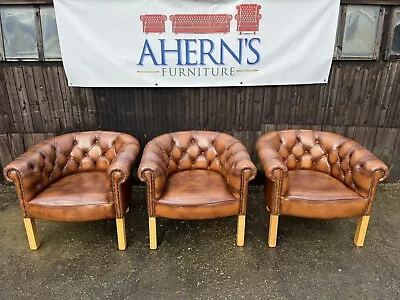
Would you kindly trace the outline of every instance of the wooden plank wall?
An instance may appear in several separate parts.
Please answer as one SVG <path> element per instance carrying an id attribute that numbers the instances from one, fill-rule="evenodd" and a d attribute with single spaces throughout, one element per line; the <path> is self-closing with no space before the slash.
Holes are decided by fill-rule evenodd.
<path id="1" fill-rule="evenodd" d="M 140 140 L 142 147 L 152 138 L 165 132 L 195 129 L 216 130 L 230 133 L 243 140 L 249 149 L 254 161 L 260 166 L 254 147 L 257 138 L 266 131 L 294 128 L 308 128 L 336 132 L 349 137 L 363 144 L 388 164 L 391 170 L 391 181 L 400 181 L 400 61 L 382 61 L 364 62 L 348 61 L 344 62 L 335 61 L 333 65 L 328 85 L 318 85 L 255 87 L 194 88 L 69 88 L 63 68 L 61 63 L 0 63 L 0 168 L 25 151 L 33 144 L 53 135 L 74 131 L 104 129 L 128 132 Z"/>

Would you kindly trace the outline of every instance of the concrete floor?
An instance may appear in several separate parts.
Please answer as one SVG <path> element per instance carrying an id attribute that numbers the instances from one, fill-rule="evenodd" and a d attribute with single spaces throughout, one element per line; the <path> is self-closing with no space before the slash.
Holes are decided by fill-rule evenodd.
<path id="1" fill-rule="evenodd" d="M 127 217 L 127 232 L 128 248 L 123 252 L 117 250 L 116 232 L 113 220 L 84 223 L 60 223 L 41 221 L 37 222 L 41 246 L 37 251 L 29 251 L 16 196 L 12 187 L 0 185 L 0 299 L 108 299 L 297 299 L 400 299 L 400 184 L 381 185 L 378 191 L 364 248 L 356 248 L 352 241 L 356 226 L 356 219 L 326 221 L 284 217 L 280 219 L 278 247 L 274 249 L 267 248 L 267 220 L 261 188 L 251 187 L 247 222 L 245 247 L 239 249 L 235 245 L 236 217 L 205 221 L 189 221 L 159 220 L 158 225 L 159 248 L 155 251 L 148 250 L 147 213 L 145 207 L 145 188 L 134 187 L 132 207 Z"/>

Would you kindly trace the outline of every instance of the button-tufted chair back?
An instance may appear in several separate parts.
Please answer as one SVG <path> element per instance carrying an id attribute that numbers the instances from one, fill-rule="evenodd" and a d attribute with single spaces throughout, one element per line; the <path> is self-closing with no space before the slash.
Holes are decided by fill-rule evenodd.
<path id="1" fill-rule="evenodd" d="M 184 132 L 182 133 L 176 133 L 168 134 L 158 137 L 154 142 L 160 149 L 163 153 L 164 161 L 166 167 L 169 175 L 178 171 L 197 169 L 207 169 L 218 172 L 222 174 L 226 158 L 226 149 L 238 140 L 226 135 L 216 133 L 194 132 Z"/>
<path id="2" fill-rule="evenodd" d="M 24 182 L 25 186 L 24 192 L 26 200 L 31 199 L 41 190 L 58 179 L 65 176 L 81 172 L 96 171 L 101 171 L 106 172 L 116 155 L 126 143 L 138 142 L 132 137 L 126 134 L 100 131 L 91 132 L 71 133 L 55 137 L 37 144 L 15 161 L 15 165 L 27 166 L 26 172 L 32 172 L 30 177 L 25 176 L 29 182 Z M 10 174 L 16 169 L 12 168 L 8 170 L 10 179 L 13 175 Z"/>
<path id="3" fill-rule="evenodd" d="M 363 164 L 368 164 L 371 160 L 376 161 L 375 157 L 366 149 L 354 141 L 339 135 L 327 132 L 321 132 L 309 130 L 286 130 L 288 131 L 273 132 L 265 134 L 258 143 L 261 150 L 263 142 L 273 145 L 274 149 L 278 154 L 289 170 L 313 170 L 323 172 L 328 174 L 344 183 L 364 197 L 368 196 L 369 188 L 371 181 L 371 174 L 365 174 Z"/>
<path id="4" fill-rule="evenodd" d="M 245 147 L 239 140 L 227 134 L 208 131 L 185 131 L 165 134 L 154 139 L 146 145 L 142 161 L 151 161 L 163 170 L 163 175 L 157 174 L 155 189 L 155 198 L 158 199 L 162 193 L 162 188 L 168 176 L 178 171 L 191 170 L 209 170 L 217 172 L 225 177 L 235 197 L 240 198 L 240 175 L 238 180 L 228 170 L 235 168 L 235 162 L 240 161 L 247 161 L 250 159 Z M 138 175 L 143 176 L 144 168 Z M 252 171 L 251 176 L 255 175 Z"/>

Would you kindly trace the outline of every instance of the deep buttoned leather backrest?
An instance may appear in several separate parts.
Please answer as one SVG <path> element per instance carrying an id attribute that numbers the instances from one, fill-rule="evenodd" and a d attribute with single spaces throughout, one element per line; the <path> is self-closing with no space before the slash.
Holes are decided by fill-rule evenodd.
<path id="1" fill-rule="evenodd" d="M 277 151 L 289 170 L 294 170 L 298 169 L 307 170 L 313 170 L 326 173 L 339 180 L 363 196 L 367 196 L 369 192 L 371 183 L 371 174 L 365 174 L 365 169 L 363 165 L 377 160 L 373 154 L 356 142 L 342 136 L 333 133 L 308 130 L 286 130 L 288 131 L 272 132 L 268 133 L 259 139 L 263 143 L 267 143 Z"/>
<path id="2" fill-rule="evenodd" d="M 51 179 L 71 174 L 88 171 L 106 171 L 120 149 L 128 142 L 132 139 L 129 135 L 110 132 L 83 132 L 81 133 L 74 133 L 58 136 L 46 141 L 44 146 L 37 150 L 38 154 L 38 160 L 40 166 L 43 166 L 43 175 L 47 176 Z"/>
<path id="3" fill-rule="evenodd" d="M 345 174 L 348 170 L 348 166 L 351 153 L 342 148 L 343 144 L 350 140 L 346 138 L 332 133 L 326 133 L 308 130 L 303 130 L 301 131 L 295 130 L 293 131 L 283 131 L 279 133 L 280 146 L 279 147 L 278 152 L 287 166 L 289 170 L 299 169 L 308 170 L 315 170 L 327 173 L 339 178 L 343 181 Z"/>
<path id="4" fill-rule="evenodd" d="M 208 170 L 216 172 L 224 176 L 226 181 L 229 186 L 234 197 L 238 199 L 242 196 L 243 186 L 256 175 L 256 168 L 252 162 L 245 146 L 237 139 L 227 134 L 217 132 L 205 131 L 183 131 L 165 134 L 155 138 L 148 143 L 145 148 L 138 171 L 139 178 L 143 181 L 147 181 L 150 185 L 149 194 L 156 200 L 160 199 L 169 176 L 175 172 L 189 170 Z"/>
<path id="5" fill-rule="evenodd" d="M 180 132 L 165 134 L 153 139 L 150 143 L 159 147 L 163 154 L 163 158 L 164 166 L 170 174 L 180 171 L 197 169 L 210 170 L 220 173 L 225 176 L 225 164 L 229 163 L 229 158 L 226 151 L 233 145 L 237 143 L 241 144 L 239 140 L 229 135 L 221 133 L 206 131 L 187 131 L 185 132 Z"/>
<path id="6" fill-rule="evenodd" d="M 48 141 L 48 143 L 57 156 L 53 163 L 62 171 L 64 175 L 87 171 L 106 171 L 119 151 L 126 143 L 131 142 L 132 138 L 131 136 L 125 134 L 110 132 L 84 132 L 80 133 L 74 133 L 56 137 Z"/>
<path id="7" fill-rule="evenodd" d="M 14 176 L 21 176 L 23 187 L 24 185 L 24 197 L 27 202 L 45 187 L 54 182 L 61 177 L 80 172 L 95 171 L 101 171 L 106 172 L 116 155 L 126 143 L 139 143 L 130 135 L 113 132 L 94 131 L 90 132 L 72 133 L 58 136 L 42 142 L 34 146 L 6 167 L 7 178 L 11 180 L 15 180 Z"/>

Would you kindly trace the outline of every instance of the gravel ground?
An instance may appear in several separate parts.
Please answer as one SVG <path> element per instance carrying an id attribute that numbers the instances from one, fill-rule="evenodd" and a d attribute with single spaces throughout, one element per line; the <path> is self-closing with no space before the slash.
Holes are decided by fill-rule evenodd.
<path id="1" fill-rule="evenodd" d="M 264 206 L 262 187 L 251 186 L 246 226 L 246 244 L 242 249 L 235 246 L 236 217 L 202 221 L 157 220 L 159 249 L 152 251 L 148 247 L 148 234 L 147 213 L 145 207 L 145 190 L 143 186 L 134 187 L 131 209 L 127 216 L 127 233 L 128 247 L 126 251 L 117 251 L 115 223 L 111 220 L 83 223 L 58 223 L 38 220 L 37 224 L 41 247 L 36 251 L 29 251 L 16 194 L 11 186 L 0 185 L 0 299 L 7 299 L 196 299 L 400 299 L 400 184 L 386 184 L 379 187 L 373 209 L 369 228 L 364 248 L 356 248 L 352 242 L 357 219 L 332 220 L 328 221 L 285 217 L 280 218 L 278 244 L 276 249 L 267 248 L 267 216 Z"/>

